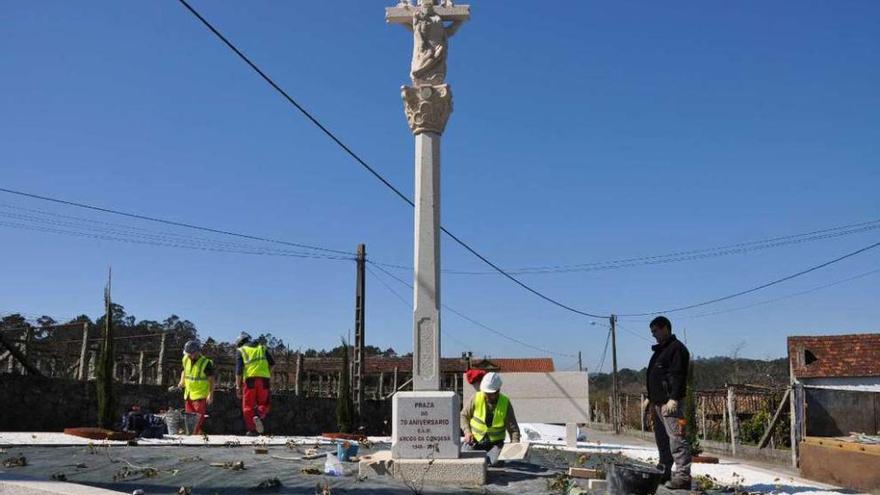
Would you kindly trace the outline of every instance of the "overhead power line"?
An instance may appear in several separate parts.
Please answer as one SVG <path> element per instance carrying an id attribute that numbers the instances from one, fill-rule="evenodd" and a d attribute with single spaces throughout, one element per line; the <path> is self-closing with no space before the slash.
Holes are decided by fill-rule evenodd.
<path id="1" fill-rule="evenodd" d="M 14 221 L 0 221 L 0 226 L 18 229 L 40 231 L 77 237 L 82 237 L 121 242 L 207 251 L 254 255 L 324 259 L 337 260 L 353 260 L 351 256 L 328 254 L 321 252 L 300 251 L 236 242 L 230 242 L 213 239 L 157 231 L 108 222 L 104 222 L 67 215 L 60 215 L 55 213 L 0 204 L 0 218 L 6 218 Z M 39 213 L 36 215 L 3 211 L 6 207 Z M 46 216 L 75 220 L 57 220 Z"/>
<path id="2" fill-rule="evenodd" d="M 96 231 L 104 233 L 137 236 L 153 239 L 167 240 L 171 239 L 175 241 L 181 240 L 226 247 L 236 247 L 286 253 L 295 252 L 287 248 L 276 247 L 253 243 L 246 243 L 238 241 L 218 239 L 165 231 L 159 231 L 127 224 L 117 223 L 72 215 L 68 215 L 46 210 L 30 208 L 4 203 L 0 203 L 0 209 L 15 210 L 12 212 L 0 211 L 0 216 L 21 220 L 25 220 L 54 225 Z"/>
<path id="3" fill-rule="evenodd" d="M 395 194 L 414 209 L 415 203 L 393 185 L 345 144 L 331 131 L 326 127 L 276 83 L 198 12 L 185 0 L 178 0 L 183 6 L 266 82 L 335 143 L 365 169 Z M 550 303 L 574 313 L 593 318 L 603 319 L 609 317 L 574 308 L 544 294 L 517 279 L 492 262 L 441 225 L 441 231 L 466 250 L 497 272 L 529 292 Z"/>
<path id="4" fill-rule="evenodd" d="M 629 329 L 620 325 L 618 320 L 616 327 L 616 328 L 620 329 L 640 339 L 650 343 L 652 340 L 644 335 L 637 332 Z"/>
<path id="5" fill-rule="evenodd" d="M 568 354 L 551 351 L 510 336 L 505 333 L 490 327 L 456 310 L 445 304 L 441 304 L 442 308 L 471 323 L 476 326 L 488 331 L 510 341 L 525 347 L 551 355 L 572 358 L 576 358 L 576 354 Z M 412 290 L 413 285 L 405 281 L 378 265 L 373 265 L 379 270 L 389 277 Z M 371 260 L 367 260 L 367 263 L 372 264 Z"/>
<path id="6" fill-rule="evenodd" d="M 659 255 L 644 256 L 577 264 L 506 268 L 507 272 L 514 275 L 558 274 L 563 273 L 611 270 L 639 266 L 664 264 L 705 259 L 745 253 L 835 238 L 872 231 L 880 229 L 880 219 L 826 228 L 809 232 L 707 248 L 681 251 Z M 443 269 L 444 273 L 456 275 L 496 275 L 496 271 L 474 271 L 451 269 Z M 412 270 L 411 266 L 375 262 L 387 267 L 407 270 Z"/>
<path id="7" fill-rule="evenodd" d="M 598 367 L 595 373 L 601 373 L 605 362 L 609 345 L 611 333 L 611 329 L 610 326 L 608 332 L 606 335 L 606 339 L 601 359 Z"/>
<path id="8" fill-rule="evenodd" d="M 680 319 L 699 318 L 728 313 L 747 309 L 758 306 L 765 305 L 811 293 L 845 283 L 880 273 L 880 269 L 876 269 L 840 280 L 825 284 L 820 285 L 809 289 L 754 303 L 737 307 L 706 313 L 679 317 Z"/>
<path id="9" fill-rule="evenodd" d="M 396 291 L 383 279 L 371 269 L 369 265 L 364 266 L 368 273 L 373 276 L 373 278 L 380 282 L 380 284 L 406 306 L 411 308 L 410 301 L 408 301 Z M 464 342 L 447 332 L 441 328 L 441 333 L 444 337 L 448 337 L 464 349 L 466 350 L 479 351 L 476 347 L 470 344 Z"/>
<path id="10" fill-rule="evenodd" d="M 218 229 L 187 223 L 143 215 L 66 200 L 0 187 L 0 192 L 64 205 L 147 221 L 218 234 L 271 243 L 313 250 L 353 256 L 352 252 L 345 251 L 280 240 L 236 232 Z"/>
<path id="11" fill-rule="evenodd" d="M 38 231 L 66 235 L 70 236 L 148 245 L 178 248 L 194 250 L 253 255 L 265 255 L 302 258 L 337 260 L 351 260 L 351 257 L 324 255 L 313 253 L 269 253 L 257 250 L 250 251 L 242 249 L 230 249 L 182 244 L 178 243 L 131 239 L 99 234 L 66 230 L 21 223 L 0 221 L 0 226 L 24 230 Z"/>
<path id="12" fill-rule="evenodd" d="M 880 247 L 880 241 L 831 260 L 798 272 L 751 288 L 721 297 L 693 304 L 658 311 L 639 313 L 622 314 L 619 316 L 634 317 L 650 316 L 656 314 L 677 312 L 708 305 L 727 300 L 758 291 L 763 289 L 801 276 L 826 267 L 870 250 Z"/>

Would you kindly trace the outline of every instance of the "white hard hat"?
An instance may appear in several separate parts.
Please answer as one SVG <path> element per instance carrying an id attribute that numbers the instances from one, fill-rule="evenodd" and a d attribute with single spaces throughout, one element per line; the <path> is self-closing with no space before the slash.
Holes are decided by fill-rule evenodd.
<path id="1" fill-rule="evenodd" d="M 493 372 L 488 372 L 483 378 L 481 382 L 480 389 L 481 392 L 491 393 L 498 392 L 502 385 L 502 380 L 500 374 Z"/>

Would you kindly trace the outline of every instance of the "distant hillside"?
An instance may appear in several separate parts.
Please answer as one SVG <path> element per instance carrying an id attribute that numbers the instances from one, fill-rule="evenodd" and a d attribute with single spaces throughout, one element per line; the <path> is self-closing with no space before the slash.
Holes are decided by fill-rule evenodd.
<path id="1" fill-rule="evenodd" d="M 771 360 L 761 360 L 725 357 L 713 357 L 711 358 L 698 358 L 692 361 L 697 390 L 705 390 L 721 388 L 728 384 L 746 384 L 773 387 L 783 387 L 789 384 L 789 369 L 787 357 Z M 646 367 L 639 370 L 622 369 L 618 372 L 620 388 L 623 393 L 637 395 L 645 391 Z M 611 373 L 590 374 L 591 394 L 596 394 L 600 397 L 611 393 Z"/>

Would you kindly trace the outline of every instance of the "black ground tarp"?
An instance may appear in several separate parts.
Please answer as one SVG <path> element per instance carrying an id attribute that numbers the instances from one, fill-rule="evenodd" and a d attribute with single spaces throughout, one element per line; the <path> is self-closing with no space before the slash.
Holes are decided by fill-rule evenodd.
<path id="1" fill-rule="evenodd" d="M 277 459 L 271 456 L 294 457 L 302 454 L 282 446 L 269 447 L 269 455 L 256 455 L 251 447 L 201 447 L 135 446 L 87 447 L 11 447 L 2 457 L 22 455 L 27 458 L 28 466 L 2 469 L 8 474 L 15 473 L 46 480 L 60 474 L 70 481 L 130 493 L 141 488 L 146 495 L 177 494 L 181 486 L 192 487 L 192 494 L 219 495 L 266 493 L 299 494 L 316 494 L 316 485 L 328 483 L 333 494 L 409 494 L 421 492 L 427 494 L 486 493 L 527 495 L 552 493 L 549 487 L 555 476 L 566 471 L 570 465 L 596 466 L 618 457 L 611 455 L 594 454 L 588 457 L 558 450 L 533 449 L 530 462 L 511 462 L 502 468 L 489 468 L 489 483 L 481 489 L 446 488 L 429 486 L 407 486 L 390 478 L 358 480 L 356 463 L 345 463 L 346 476 L 338 477 L 304 474 L 300 471 L 309 466 L 323 470 L 324 459 L 306 460 Z M 261 482 L 275 478 L 281 482 L 281 488 L 264 491 L 254 490 Z M 234 470 L 211 466 L 210 463 L 232 463 L 244 461 L 245 470 Z M 157 471 L 153 476 L 143 476 L 145 467 Z"/>

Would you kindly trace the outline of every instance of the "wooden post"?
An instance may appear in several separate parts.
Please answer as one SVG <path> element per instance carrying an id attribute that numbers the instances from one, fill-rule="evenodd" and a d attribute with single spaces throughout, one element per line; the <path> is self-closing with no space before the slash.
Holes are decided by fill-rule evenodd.
<path id="1" fill-rule="evenodd" d="M 378 397 L 383 399 L 384 395 L 384 372 L 380 372 L 379 374 L 378 389 Z"/>
<path id="2" fill-rule="evenodd" d="M 626 422 L 627 414 L 629 410 L 629 395 L 625 395 L 624 398 L 624 406 L 623 410 L 622 419 L 624 426 L 626 426 Z"/>
<path id="3" fill-rule="evenodd" d="M 646 417 L 649 411 L 641 411 L 641 415 L 640 427 L 642 432 L 646 432 Z M 645 395 L 643 392 L 640 396 L 640 409 L 644 405 L 645 399 Z M 650 408 L 650 405 L 647 407 Z"/>
<path id="4" fill-rule="evenodd" d="M 730 428 L 730 442 L 732 455 L 736 456 L 736 449 L 738 438 L 738 424 L 736 412 L 736 400 L 734 388 L 733 386 L 728 386 L 727 405 Z"/>
<path id="5" fill-rule="evenodd" d="M 399 369 L 396 365 L 393 370 L 393 385 L 392 394 L 397 392 L 398 388 L 398 373 Z"/>
<path id="6" fill-rule="evenodd" d="M 42 376 L 39 370 L 32 366 L 26 356 L 18 349 L 14 343 L 6 341 L 1 332 L 0 334 L 0 348 L 6 348 L 10 355 L 9 358 L 11 364 L 13 359 L 18 361 L 23 370 L 27 370 L 32 374 L 38 376 Z"/>
<path id="7" fill-rule="evenodd" d="M 454 391 L 457 395 L 459 392 L 459 372 L 458 374 L 457 372 L 453 374 L 454 386 Z"/>
<path id="8" fill-rule="evenodd" d="M 139 352 L 138 375 L 138 384 L 143 385 L 145 381 L 144 378 L 144 369 L 145 355 L 144 351 Z"/>
<path id="9" fill-rule="evenodd" d="M 804 412 L 803 401 L 803 386 L 792 379 L 791 393 L 790 397 L 791 433 L 792 467 L 797 468 L 799 465 L 799 458 L 800 442 L 802 437 L 803 417 Z"/>
<path id="10" fill-rule="evenodd" d="M 88 347 L 88 323 L 83 321 L 83 339 L 80 354 L 79 364 L 79 368 L 77 378 L 82 381 L 86 381 L 88 378 L 86 359 Z"/>
<path id="11" fill-rule="evenodd" d="M 164 386 L 164 365 L 166 345 L 167 333 L 163 331 L 161 337 L 159 354 L 157 366 L 157 385 Z"/>
<path id="12" fill-rule="evenodd" d="M 728 409 L 725 404 L 722 408 L 722 428 L 723 438 L 726 443 L 729 439 L 729 432 L 730 430 L 728 426 Z"/>
<path id="13" fill-rule="evenodd" d="M 772 434 L 774 428 L 786 404 L 790 399 L 791 393 L 791 389 L 787 389 L 771 420 L 769 422 L 766 430 L 758 444 L 759 449 L 763 448 L 767 445 L 768 441 L 771 443 L 771 448 L 774 448 Z"/>
<path id="14" fill-rule="evenodd" d="M 294 391 L 296 396 L 300 396 L 301 391 L 302 371 L 302 354 L 297 352 L 297 356 L 295 368 L 295 378 Z"/>
<path id="15" fill-rule="evenodd" d="M 89 353 L 89 359 L 87 375 L 88 380 L 94 379 L 95 375 L 96 359 L 96 351 L 92 349 Z"/>
<path id="16" fill-rule="evenodd" d="M 29 345 L 33 338 L 33 328 L 29 326 L 26 329 L 24 342 L 21 347 L 21 352 L 23 356 L 27 357 Z M 24 365 L 21 362 L 19 365 L 20 373 L 23 375 L 28 374 L 28 372 Z"/>
<path id="17" fill-rule="evenodd" d="M 706 416 L 706 409 L 705 411 L 706 403 L 706 399 L 704 395 L 700 399 L 700 406 L 701 428 L 701 432 L 702 440 L 706 440 L 707 431 Z"/>
<path id="18" fill-rule="evenodd" d="M 608 399 L 609 413 L 609 423 L 616 428 L 617 427 L 613 425 L 616 423 L 614 413 L 614 396 L 610 395 Z"/>

